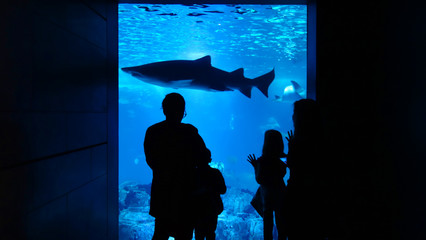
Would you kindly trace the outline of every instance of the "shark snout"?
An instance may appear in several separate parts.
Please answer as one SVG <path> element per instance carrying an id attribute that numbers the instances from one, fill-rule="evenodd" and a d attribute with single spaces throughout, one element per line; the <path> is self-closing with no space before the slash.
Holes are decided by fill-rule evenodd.
<path id="1" fill-rule="evenodd" d="M 127 73 L 131 73 L 132 72 L 131 67 L 124 67 L 126 68 L 121 68 L 121 70 Z"/>
<path id="2" fill-rule="evenodd" d="M 122 71 L 126 73 L 130 74 L 135 77 L 138 78 L 147 77 L 140 71 L 141 70 L 135 67 L 125 67 L 120 69 L 122 70 Z"/>

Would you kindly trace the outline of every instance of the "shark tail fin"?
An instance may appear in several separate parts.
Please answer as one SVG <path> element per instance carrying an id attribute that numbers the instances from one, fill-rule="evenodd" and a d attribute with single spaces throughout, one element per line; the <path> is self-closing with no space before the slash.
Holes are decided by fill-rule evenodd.
<path id="1" fill-rule="evenodd" d="M 263 75 L 253 79 L 255 87 L 256 86 L 267 98 L 268 96 L 268 89 L 270 85 L 274 79 L 275 78 L 275 74 L 274 69 L 271 71 Z"/>

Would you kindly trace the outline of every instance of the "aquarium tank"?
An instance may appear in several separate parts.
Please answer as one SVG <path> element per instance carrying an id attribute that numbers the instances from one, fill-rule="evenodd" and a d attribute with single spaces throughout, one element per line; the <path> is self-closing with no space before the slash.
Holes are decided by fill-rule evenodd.
<path id="1" fill-rule="evenodd" d="M 119 4 L 119 214 L 119 240 L 136 239 L 151 239 L 154 231 L 154 218 L 149 215 L 150 188 L 152 173 L 145 160 L 143 144 L 145 133 L 148 127 L 165 119 L 160 104 L 167 93 L 178 92 L 185 98 L 187 115 L 182 122 L 194 125 L 212 153 L 211 166 L 222 171 L 228 190 L 222 197 L 225 209 L 219 216 L 215 239 L 263 239 L 263 220 L 249 203 L 259 186 L 255 180 L 254 169 L 246 159 L 249 154 L 261 155 L 265 130 L 272 129 L 280 131 L 284 137 L 293 127 L 292 118 L 293 102 L 306 97 L 307 79 L 307 5 L 241 5 L 210 4 L 190 5 L 168 4 Z M 187 75 L 196 79 L 167 79 L 168 71 L 175 71 L 164 66 L 164 77 L 157 73 L 144 79 L 146 75 L 122 70 L 127 68 L 149 64 L 157 67 L 160 62 L 177 60 L 189 65 L 194 72 L 189 71 Z M 201 71 L 196 63 L 204 64 L 215 71 L 215 78 L 208 74 L 200 77 Z"/>

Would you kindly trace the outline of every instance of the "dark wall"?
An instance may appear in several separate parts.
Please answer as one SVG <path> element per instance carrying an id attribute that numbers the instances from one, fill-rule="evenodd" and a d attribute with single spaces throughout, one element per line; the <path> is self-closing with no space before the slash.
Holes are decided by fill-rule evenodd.
<path id="1" fill-rule="evenodd" d="M 115 200 L 117 196 L 116 128 L 117 114 L 116 40 L 114 6 L 106 1 L 50 1 L 26 0 L 2 5 L 0 15 L 1 49 L 0 126 L 0 235 L 2 239 L 102 239 L 115 237 L 117 223 Z M 425 192 L 426 144 L 425 78 L 426 34 L 424 4 L 392 1 L 374 1 L 345 4 L 322 0 L 317 4 L 317 97 L 323 107 L 329 145 L 333 152 L 325 163 L 329 165 L 327 177 L 330 182 L 330 236 L 339 239 L 426 239 L 426 234 L 423 229 L 426 218 Z"/>
<path id="2" fill-rule="evenodd" d="M 336 1 L 318 1 L 317 38 L 317 96 L 324 110 L 330 147 L 333 151 L 329 163 L 329 174 L 333 188 L 333 233 L 342 239 L 426 239 L 426 232 L 422 229 L 426 221 L 425 187 L 426 153 L 425 127 L 426 119 L 426 81 L 425 55 L 426 51 L 425 4 L 407 1 L 378 1 L 341 3 Z"/>
<path id="3" fill-rule="evenodd" d="M 109 221 L 107 217 L 113 215 L 114 203 L 107 201 L 115 181 L 109 179 L 117 169 L 108 169 L 108 159 L 114 159 L 114 129 L 109 127 L 116 119 L 107 115 L 117 114 L 113 98 L 116 94 L 113 86 L 117 80 L 113 70 L 115 53 L 108 50 L 114 49 L 114 28 L 109 25 L 109 21 L 114 21 L 114 5 L 104 1 L 75 0 L 51 1 L 24 0 L 2 3 L 1 10 L 0 32 L 2 37 L 0 41 L 0 68 L 1 76 L 0 101 L 0 239 L 106 239 Z"/>

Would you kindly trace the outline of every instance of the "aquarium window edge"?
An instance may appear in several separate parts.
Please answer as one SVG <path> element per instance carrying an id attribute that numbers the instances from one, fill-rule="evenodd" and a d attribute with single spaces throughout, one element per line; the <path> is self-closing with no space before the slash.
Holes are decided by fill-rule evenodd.
<path id="1" fill-rule="evenodd" d="M 183 0 L 179 1 L 173 0 L 119 0 L 118 2 L 121 4 L 127 3 L 138 4 L 258 4 L 263 5 L 261 4 L 284 5 L 307 5 L 309 1 L 310 0 L 261 0 L 263 1 L 255 0 L 204 0 L 200 1 L 190 0 Z"/>

